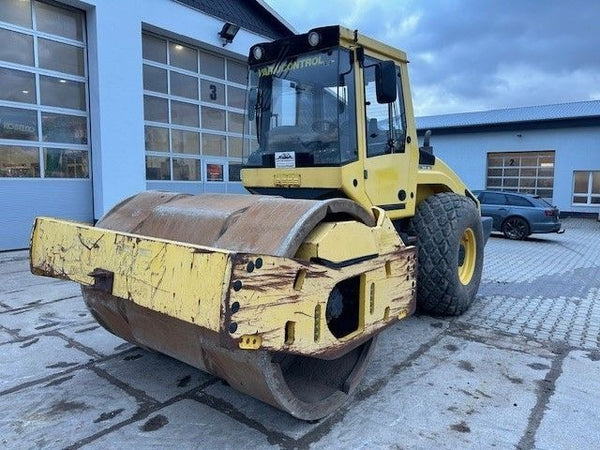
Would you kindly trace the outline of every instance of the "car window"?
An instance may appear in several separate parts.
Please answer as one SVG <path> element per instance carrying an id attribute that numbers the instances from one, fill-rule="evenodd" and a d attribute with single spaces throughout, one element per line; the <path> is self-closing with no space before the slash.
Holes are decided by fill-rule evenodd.
<path id="1" fill-rule="evenodd" d="M 531 202 L 527 199 L 523 197 L 511 195 L 507 195 L 508 203 L 509 205 L 516 206 L 531 207 L 533 206 Z"/>
<path id="2" fill-rule="evenodd" d="M 552 207 L 552 204 L 548 202 L 542 198 L 538 196 L 534 197 L 531 200 L 535 207 L 536 206 L 545 208 L 549 207 Z"/>
<path id="3" fill-rule="evenodd" d="M 480 200 L 482 204 L 505 205 L 506 203 L 506 197 L 505 195 L 501 193 L 497 193 L 485 192 L 486 193 L 482 193 L 481 198 Z"/>

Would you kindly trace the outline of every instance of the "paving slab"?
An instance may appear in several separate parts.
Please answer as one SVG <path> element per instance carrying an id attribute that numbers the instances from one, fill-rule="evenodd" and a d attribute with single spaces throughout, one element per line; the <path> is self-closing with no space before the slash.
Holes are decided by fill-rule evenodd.
<path id="1" fill-rule="evenodd" d="M 62 282 L 56 279 L 45 277 L 31 277 L 28 260 L 20 260 L 18 261 L 11 261 L 2 263 L 2 274 L 6 276 L 2 278 L 6 279 L 5 280 L 0 288 L 0 292 L 4 294 L 28 287 L 33 286 L 38 286 L 41 284 L 46 284 L 50 285 L 55 284 L 59 284 Z"/>
<path id="2" fill-rule="evenodd" d="M 42 384 L 38 384 L 19 391 L 0 396 L 0 407 L 3 412 L 0 416 L 0 442 L 4 448 L 17 449 L 52 449 L 63 448 L 85 437 L 109 428 L 110 426 L 134 415 L 139 407 L 136 400 L 120 389 L 90 370 L 84 369 Z"/>
<path id="3" fill-rule="evenodd" d="M 16 340 L 15 339 L 14 335 L 5 330 L 4 330 L 0 328 L 0 345 L 4 343 L 10 342 L 14 340 Z"/>
<path id="4" fill-rule="evenodd" d="M 29 250 L 18 250 L 16 251 L 4 252 L 0 252 L 0 263 L 7 263 L 13 261 L 28 261 L 29 255 Z"/>
<path id="5" fill-rule="evenodd" d="M 219 404 L 221 408 L 233 412 L 235 416 L 247 424 L 251 423 L 254 428 L 260 429 L 269 436 L 274 436 L 276 441 L 282 442 L 298 440 L 317 429 L 321 426 L 320 422 L 312 422 L 300 421 L 287 414 L 282 414 L 278 409 L 237 391 L 222 382 L 217 382 L 197 393 L 196 398 L 200 401 Z"/>
<path id="6" fill-rule="evenodd" d="M 70 326 L 91 323 L 91 315 L 80 296 L 42 304 L 34 304 L 26 305 L 22 308 L 16 310 L 4 312 L 0 314 L 0 323 L 5 329 L 15 332 L 19 337 L 24 339 Z"/>
<path id="7" fill-rule="evenodd" d="M 100 362 L 97 366 L 111 375 L 134 389 L 143 392 L 149 397 L 158 401 L 163 402 L 196 388 L 210 381 L 215 381 L 214 377 L 193 367 L 162 354 L 138 348 L 134 348 L 116 357 Z"/>
<path id="8" fill-rule="evenodd" d="M 74 283 L 65 283 L 60 280 L 46 277 L 32 277 L 29 264 L 28 253 L 24 252 L 0 253 L 0 275 L 2 279 L 0 286 L 0 312 L 17 309 L 74 297 L 80 295 L 80 287 Z"/>
<path id="9" fill-rule="evenodd" d="M 390 375 L 390 371 L 399 370 L 407 364 L 420 353 L 424 351 L 447 331 L 451 323 L 446 320 L 442 320 L 424 315 L 416 315 L 397 323 L 378 335 L 377 346 L 374 352 L 373 358 L 365 372 L 365 379 L 372 383 Z"/>
<path id="10" fill-rule="evenodd" d="M 529 412 L 536 405 L 538 383 L 550 368 L 550 362 L 545 358 L 495 346 L 491 343 L 471 341 L 458 337 L 446 336 L 413 361 L 409 367 L 389 378 L 387 384 L 373 394 L 364 388 L 360 389 L 353 404 L 349 407 L 344 418 L 314 444 L 319 448 L 449 448 L 514 448 L 526 429 Z M 362 393 L 366 390 L 370 396 L 363 400 Z"/>
<path id="11" fill-rule="evenodd" d="M 534 447 L 542 449 L 591 449 L 598 448 L 600 443 L 600 370 L 600 353 L 579 350 L 575 350 L 570 352 L 557 370 L 554 392 L 550 398 L 534 440 Z"/>
<path id="12" fill-rule="evenodd" d="M 265 435 L 235 420 L 224 414 L 196 401 L 186 399 L 152 413 L 148 417 L 113 431 L 99 438 L 84 447 L 88 449 L 99 449 L 114 448 L 116 442 L 126 444 L 130 448 L 151 448 L 162 449 L 175 448 L 179 450 L 196 449 L 243 449 L 272 448 Z"/>
<path id="13" fill-rule="evenodd" d="M 30 307 L 47 303 L 51 303 L 57 300 L 79 297 L 81 293 L 79 286 L 73 283 L 66 283 L 59 280 L 46 279 L 43 283 L 39 283 L 27 285 L 21 285 L 10 290 L 0 292 L 2 300 L 2 310 L 14 310 L 25 307 Z M 22 298 L 27 298 L 28 302 L 23 305 Z M 31 279 L 31 274 L 27 273 L 26 277 Z"/>
<path id="14" fill-rule="evenodd" d="M 19 386 L 40 380 L 44 380 L 48 377 L 86 363 L 91 359 L 86 353 L 78 349 L 59 337 L 53 336 L 40 336 L 22 341 L 15 341 L 0 345 L 0 399 L 3 393 L 13 390 Z"/>
<path id="15" fill-rule="evenodd" d="M 84 323 L 65 327 L 56 332 L 57 335 L 64 336 L 66 340 L 71 340 L 90 350 L 100 357 L 114 354 L 116 352 L 121 352 L 134 347 L 133 345 L 128 343 L 121 338 L 116 336 L 109 332 L 101 326 L 95 320 L 91 320 Z"/>

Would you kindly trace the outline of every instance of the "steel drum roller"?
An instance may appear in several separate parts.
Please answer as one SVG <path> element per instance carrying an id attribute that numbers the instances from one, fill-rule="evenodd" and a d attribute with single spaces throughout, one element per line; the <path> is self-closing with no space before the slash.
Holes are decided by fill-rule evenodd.
<path id="1" fill-rule="evenodd" d="M 130 301 L 84 286 L 82 290 L 85 302 L 97 320 L 108 330 L 132 343 L 164 353 L 223 379 L 235 388 L 304 420 L 312 420 L 322 418 L 338 408 L 352 392 L 361 378 L 374 347 L 375 338 L 370 339 L 337 359 L 327 360 L 304 356 L 278 354 L 264 350 L 226 349 L 219 345 L 219 335 L 214 332 L 137 305 Z M 122 202 L 109 211 L 96 226 L 117 231 L 237 251 L 288 257 L 293 257 L 308 234 L 321 222 L 327 220 L 357 220 L 373 227 L 374 221 L 370 214 L 355 203 L 344 199 L 321 201 L 284 199 L 280 197 L 212 194 L 194 195 L 157 192 L 144 192 Z"/>

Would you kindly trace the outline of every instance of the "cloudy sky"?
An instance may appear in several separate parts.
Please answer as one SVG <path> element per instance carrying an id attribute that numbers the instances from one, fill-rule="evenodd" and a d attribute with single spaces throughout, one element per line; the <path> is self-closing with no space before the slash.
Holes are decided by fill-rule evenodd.
<path id="1" fill-rule="evenodd" d="M 417 116 L 591 100 L 600 100 L 600 1 L 596 0 L 267 0 L 265 1 L 300 33 L 318 26 L 340 24 L 408 52 L 414 108 Z"/>

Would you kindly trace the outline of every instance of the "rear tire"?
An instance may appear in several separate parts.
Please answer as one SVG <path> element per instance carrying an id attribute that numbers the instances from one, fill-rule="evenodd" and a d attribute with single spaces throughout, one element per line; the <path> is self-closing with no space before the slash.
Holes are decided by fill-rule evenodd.
<path id="1" fill-rule="evenodd" d="M 529 225 L 526 220 L 520 217 L 514 216 L 506 219 L 502 226 L 502 231 L 505 237 L 509 239 L 516 240 L 522 240 L 526 238 L 530 233 L 529 229 Z"/>
<path id="2" fill-rule="evenodd" d="M 412 231 L 416 232 L 419 260 L 417 286 L 417 305 L 419 310 L 432 314 L 447 315 L 460 315 L 467 310 L 475 298 L 480 282 L 482 272 L 484 240 L 480 215 L 474 203 L 466 197 L 453 193 L 440 193 L 429 197 L 420 203 L 412 221 Z"/>

